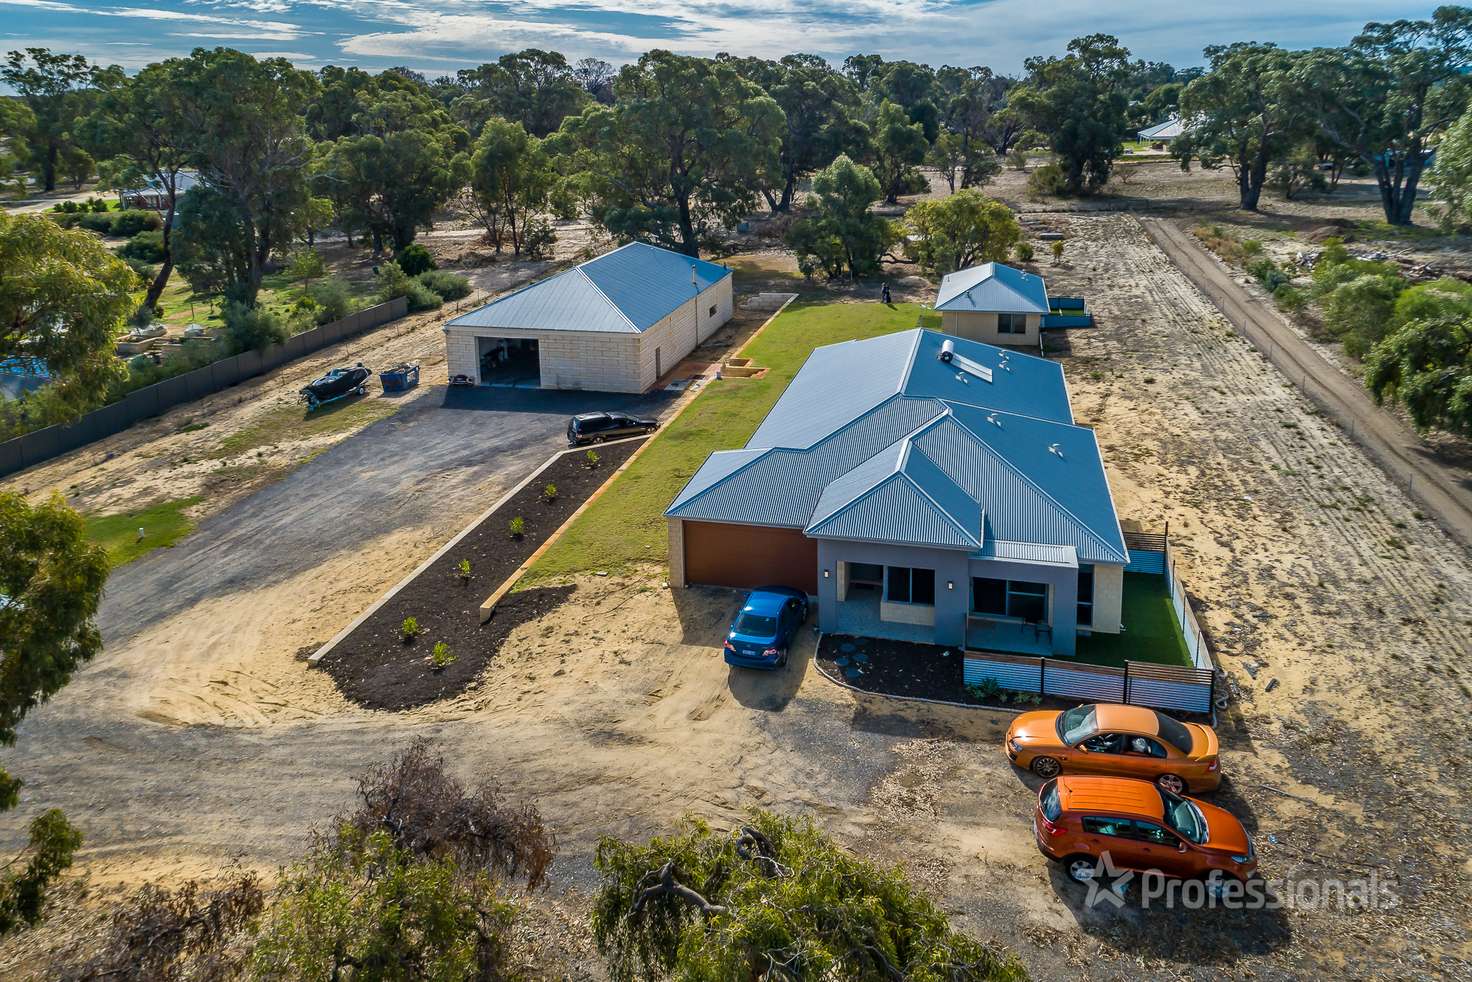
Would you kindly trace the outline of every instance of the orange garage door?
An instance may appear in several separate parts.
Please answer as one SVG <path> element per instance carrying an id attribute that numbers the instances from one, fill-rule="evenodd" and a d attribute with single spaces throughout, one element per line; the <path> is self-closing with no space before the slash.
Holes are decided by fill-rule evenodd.
<path id="1" fill-rule="evenodd" d="M 817 592 L 817 543 L 797 530 L 733 524 L 686 521 L 684 527 L 685 572 L 688 583 L 748 588 L 765 585 L 785 585 L 804 590 L 813 595 Z"/>

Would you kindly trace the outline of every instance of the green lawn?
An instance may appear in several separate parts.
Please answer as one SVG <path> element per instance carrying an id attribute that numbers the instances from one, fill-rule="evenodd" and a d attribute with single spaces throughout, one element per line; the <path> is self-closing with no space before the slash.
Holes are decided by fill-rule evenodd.
<path id="1" fill-rule="evenodd" d="M 769 371 L 762 378 L 717 380 L 711 383 L 675 421 L 659 433 L 638 460 L 606 491 L 530 569 L 517 588 L 563 581 L 577 574 L 598 571 L 616 572 L 640 563 L 665 563 L 667 556 L 667 530 L 663 511 L 713 450 L 741 448 L 814 348 L 845 340 L 877 336 L 914 327 L 923 310 L 921 304 L 835 303 L 794 303 L 739 353 Z"/>
<path id="2" fill-rule="evenodd" d="M 238 456 L 251 450 L 282 442 L 327 435 L 364 426 L 393 414 L 398 408 L 398 403 L 382 399 L 352 398 L 325 405 L 310 413 L 303 404 L 286 405 L 269 411 L 257 417 L 248 425 L 224 437 L 209 454 L 218 459 Z"/>
<path id="3" fill-rule="evenodd" d="M 195 497 L 165 501 L 140 510 L 117 514 L 84 516 L 88 538 L 106 549 L 110 563 L 115 567 L 129 563 L 156 548 L 170 546 L 194 529 L 193 522 L 182 513 L 201 499 Z M 145 531 L 140 540 L 138 533 L 140 527 Z"/>
<path id="4" fill-rule="evenodd" d="M 1122 667 L 1127 660 L 1191 667 L 1192 662 L 1172 604 L 1165 576 L 1143 573 L 1126 573 L 1124 577 L 1122 619 L 1125 631 L 1119 634 L 1096 634 L 1078 639 L 1077 658 L 1090 663 Z"/>

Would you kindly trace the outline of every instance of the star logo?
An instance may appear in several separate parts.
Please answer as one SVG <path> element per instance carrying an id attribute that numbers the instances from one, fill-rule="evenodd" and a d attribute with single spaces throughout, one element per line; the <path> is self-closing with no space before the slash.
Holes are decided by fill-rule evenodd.
<path id="1" fill-rule="evenodd" d="M 1121 870 L 1114 866 L 1110 853 L 1106 850 L 1101 855 L 1095 865 L 1092 876 L 1087 882 L 1088 892 L 1085 902 L 1086 907 L 1092 909 L 1104 902 L 1118 909 L 1123 908 L 1129 884 L 1135 875 L 1133 871 Z"/>

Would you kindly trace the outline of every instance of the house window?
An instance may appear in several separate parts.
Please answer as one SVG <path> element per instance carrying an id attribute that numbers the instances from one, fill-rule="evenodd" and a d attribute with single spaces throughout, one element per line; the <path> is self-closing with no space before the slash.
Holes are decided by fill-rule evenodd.
<path id="1" fill-rule="evenodd" d="M 879 564 L 874 564 L 850 562 L 848 566 L 848 584 L 850 588 L 857 587 L 867 587 L 878 588 L 883 586 L 884 580 L 884 567 Z"/>
<path id="2" fill-rule="evenodd" d="M 886 569 L 886 586 L 885 601 L 892 603 L 906 603 L 924 606 L 933 606 L 935 597 L 934 588 L 934 573 L 933 569 L 889 566 Z"/>
<path id="3" fill-rule="evenodd" d="M 974 612 L 985 615 L 1011 617 L 1030 623 L 1044 623 L 1047 619 L 1048 584 L 977 577 L 972 578 L 972 608 Z"/>
<path id="4" fill-rule="evenodd" d="M 1026 315 L 1020 314 L 998 313 L 998 334 L 1025 334 L 1027 329 L 1026 324 Z"/>
<path id="5" fill-rule="evenodd" d="M 717 305 L 712 305 L 709 309 L 708 316 L 712 318 L 716 317 L 717 311 Z"/>
<path id="6" fill-rule="evenodd" d="M 1089 564 L 1080 564 L 1078 579 L 1077 606 L 1077 624 L 1082 627 L 1088 627 L 1092 625 L 1092 616 L 1094 592 L 1094 567 Z"/>

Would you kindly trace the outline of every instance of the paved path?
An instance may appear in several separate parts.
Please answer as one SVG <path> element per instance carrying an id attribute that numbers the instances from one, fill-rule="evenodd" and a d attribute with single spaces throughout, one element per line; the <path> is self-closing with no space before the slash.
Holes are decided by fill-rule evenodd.
<path id="1" fill-rule="evenodd" d="M 1276 314 L 1237 283 L 1228 270 L 1193 237 L 1168 219 L 1141 218 L 1148 235 L 1221 311 L 1228 321 L 1360 444 L 1389 474 L 1406 485 L 1414 496 L 1455 536 L 1465 544 L 1472 545 L 1472 482 L 1463 474 L 1437 460 L 1408 427 L 1376 405 L 1364 387 L 1321 356 Z"/>

